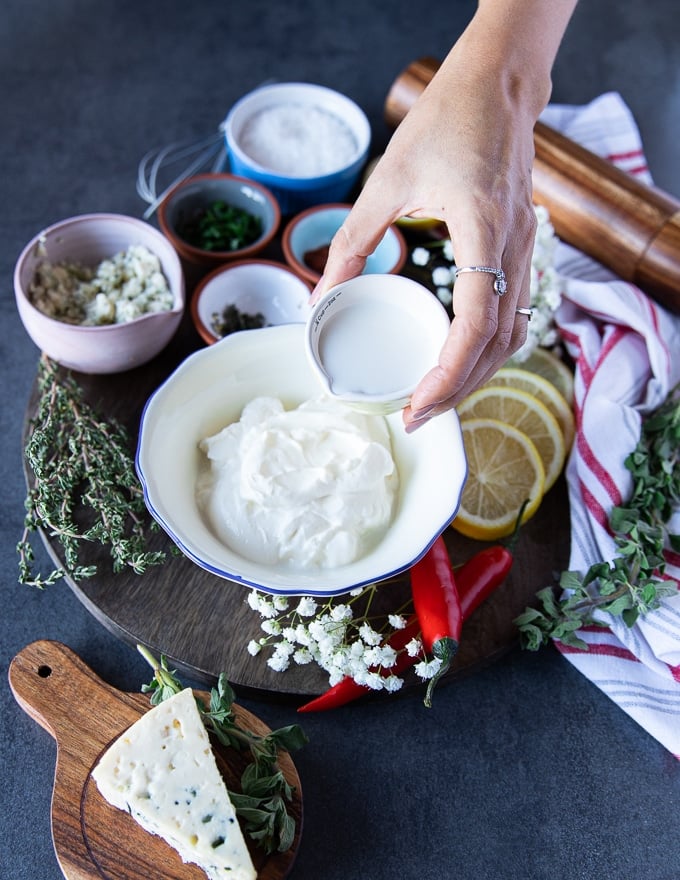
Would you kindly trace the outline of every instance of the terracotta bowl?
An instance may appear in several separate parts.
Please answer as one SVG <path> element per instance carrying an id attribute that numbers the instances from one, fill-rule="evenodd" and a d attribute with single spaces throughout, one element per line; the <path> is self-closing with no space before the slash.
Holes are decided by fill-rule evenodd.
<path id="1" fill-rule="evenodd" d="M 311 207 L 292 218 L 285 227 L 282 236 L 282 248 L 287 263 L 299 274 L 314 284 L 320 279 L 326 259 L 328 246 L 331 240 L 349 213 L 352 205 L 345 203 L 335 203 Z M 403 235 L 395 226 L 391 226 L 373 253 L 368 257 L 363 274 L 398 274 L 404 266 L 407 256 L 407 247 Z"/>
<path id="2" fill-rule="evenodd" d="M 234 306 L 244 329 L 305 322 L 310 312 L 309 301 L 311 286 L 282 263 L 266 260 L 245 260 L 228 264 L 213 271 L 199 283 L 192 297 L 190 309 L 193 322 L 201 338 L 208 344 L 216 343 L 221 337 L 216 326 L 215 318 L 220 318 L 229 307 Z M 232 323 L 233 329 L 238 329 L 236 324 Z"/>
<path id="3" fill-rule="evenodd" d="M 161 229 L 183 259 L 192 264 L 207 266 L 214 266 L 259 255 L 270 244 L 279 229 L 281 214 L 277 200 L 266 187 L 253 181 L 227 173 L 209 173 L 190 177 L 176 185 L 161 202 L 158 209 L 158 221 Z M 199 214 L 215 202 L 222 202 L 249 213 L 259 221 L 261 231 L 258 237 L 247 245 L 229 250 L 207 250 L 188 242 L 181 232 Z"/>

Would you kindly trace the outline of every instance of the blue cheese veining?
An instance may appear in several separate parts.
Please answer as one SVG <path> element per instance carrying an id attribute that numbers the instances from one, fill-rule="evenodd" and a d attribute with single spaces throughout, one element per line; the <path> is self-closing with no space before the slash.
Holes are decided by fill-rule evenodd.
<path id="1" fill-rule="evenodd" d="M 188 688 L 150 710 L 116 740 L 103 756 L 92 775 L 103 797 L 114 806 L 129 813 L 144 829 L 165 839 L 179 854 L 184 861 L 198 865 L 210 880 L 255 880 L 256 874 L 225 785 L 217 767 L 208 736 L 198 711 L 192 691 Z"/>

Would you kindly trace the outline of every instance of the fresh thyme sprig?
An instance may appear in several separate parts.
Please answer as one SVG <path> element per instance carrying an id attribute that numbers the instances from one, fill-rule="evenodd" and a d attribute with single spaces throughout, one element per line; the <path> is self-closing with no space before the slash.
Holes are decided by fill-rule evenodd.
<path id="1" fill-rule="evenodd" d="M 96 574 L 96 565 L 84 565 L 80 559 L 81 546 L 89 541 L 109 545 L 115 573 L 128 567 L 140 575 L 150 566 L 160 564 L 167 555 L 161 551 L 151 552 L 146 549 L 147 530 L 157 529 L 147 512 L 130 451 L 130 441 L 124 428 L 114 421 L 102 419 L 84 400 L 82 390 L 70 374 L 60 378 L 55 363 L 43 355 L 39 363 L 37 383 L 40 394 L 36 415 L 30 421 L 24 456 L 34 476 L 34 485 L 29 489 L 25 503 L 26 513 L 22 538 L 17 544 L 20 583 L 44 588 L 67 574 L 77 581 Z M 45 576 L 33 571 L 34 554 L 30 536 L 40 529 L 59 542 L 63 551 L 64 564 Z M 79 505 L 88 508 L 93 518 L 88 526 L 78 526 L 74 512 Z"/>
<path id="2" fill-rule="evenodd" d="M 210 704 L 207 709 L 202 700 L 197 698 L 198 708 L 205 725 L 220 743 L 240 751 L 249 749 L 252 759 L 241 775 L 241 792 L 229 792 L 229 796 L 249 836 L 258 842 L 267 853 L 287 851 L 293 845 L 295 833 L 295 820 L 288 812 L 286 804 L 292 800 L 294 791 L 277 765 L 279 750 L 294 751 L 306 744 L 308 740 L 301 727 L 297 724 L 275 730 L 264 736 L 257 735 L 239 725 L 233 710 L 235 695 L 224 673 L 218 677 L 217 687 L 210 691 Z M 160 662 L 142 645 L 137 648 L 154 670 L 154 677 L 150 684 L 142 686 L 142 691 L 151 693 L 151 704 L 157 705 L 182 690 L 183 686 L 174 671 L 169 670 L 166 658 L 161 655 Z"/>
<path id="3" fill-rule="evenodd" d="M 665 561 L 663 552 L 666 542 L 674 551 L 680 551 L 680 536 L 669 531 L 668 524 L 680 501 L 680 386 L 675 387 L 661 406 L 643 422 L 639 442 L 625 461 L 625 466 L 632 473 L 633 489 L 627 504 L 613 508 L 609 521 L 618 553 L 612 561 L 596 563 L 582 576 L 576 571 L 563 572 L 558 583 L 563 592 L 560 598 L 550 586 L 537 593 L 542 609 L 528 608 L 516 619 L 522 645 L 530 650 L 536 650 L 554 638 L 565 644 L 587 650 L 587 644 L 575 633 L 586 624 L 607 625 L 593 615 L 598 611 L 621 617 L 627 626 L 633 626 L 639 617 L 657 608 L 662 598 L 677 592 L 677 584 L 663 580 Z"/>

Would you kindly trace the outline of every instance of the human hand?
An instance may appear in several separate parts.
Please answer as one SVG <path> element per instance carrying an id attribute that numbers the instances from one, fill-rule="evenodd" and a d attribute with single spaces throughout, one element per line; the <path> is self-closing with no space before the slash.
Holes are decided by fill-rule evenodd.
<path id="1" fill-rule="evenodd" d="M 457 267 L 482 266 L 503 268 L 507 279 L 507 292 L 501 297 L 494 290 L 494 276 L 486 273 L 464 273 L 455 281 L 453 297 L 454 320 L 435 367 L 421 379 L 403 416 L 407 431 L 452 407 L 492 375 L 526 340 L 528 318 L 515 310 L 529 307 L 531 262 L 537 220 L 532 202 L 531 169 L 534 155 L 533 126 L 549 95 L 549 79 L 542 64 L 526 83 L 518 81 L 515 56 L 506 54 L 508 30 L 490 32 L 489 16 L 477 15 L 395 133 L 340 230 L 332 241 L 324 275 L 313 294 L 313 302 L 330 287 L 359 274 L 389 225 L 402 216 L 438 218 L 447 226 Z"/>

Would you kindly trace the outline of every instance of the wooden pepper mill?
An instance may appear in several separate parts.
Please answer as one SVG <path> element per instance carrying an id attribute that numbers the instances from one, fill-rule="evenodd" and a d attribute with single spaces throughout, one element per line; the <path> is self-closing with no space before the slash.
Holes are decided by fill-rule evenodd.
<path id="1" fill-rule="evenodd" d="M 680 201 L 659 189 L 643 184 L 605 160 L 539 121 L 534 129 L 535 157 L 532 175 L 534 202 L 547 208 L 556 233 L 560 238 L 614 271 L 619 278 L 634 283 L 669 310 L 680 314 Z M 384 109 L 385 121 L 395 129 L 438 69 L 439 61 L 426 57 L 413 62 L 395 80 L 387 96 Z"/>

